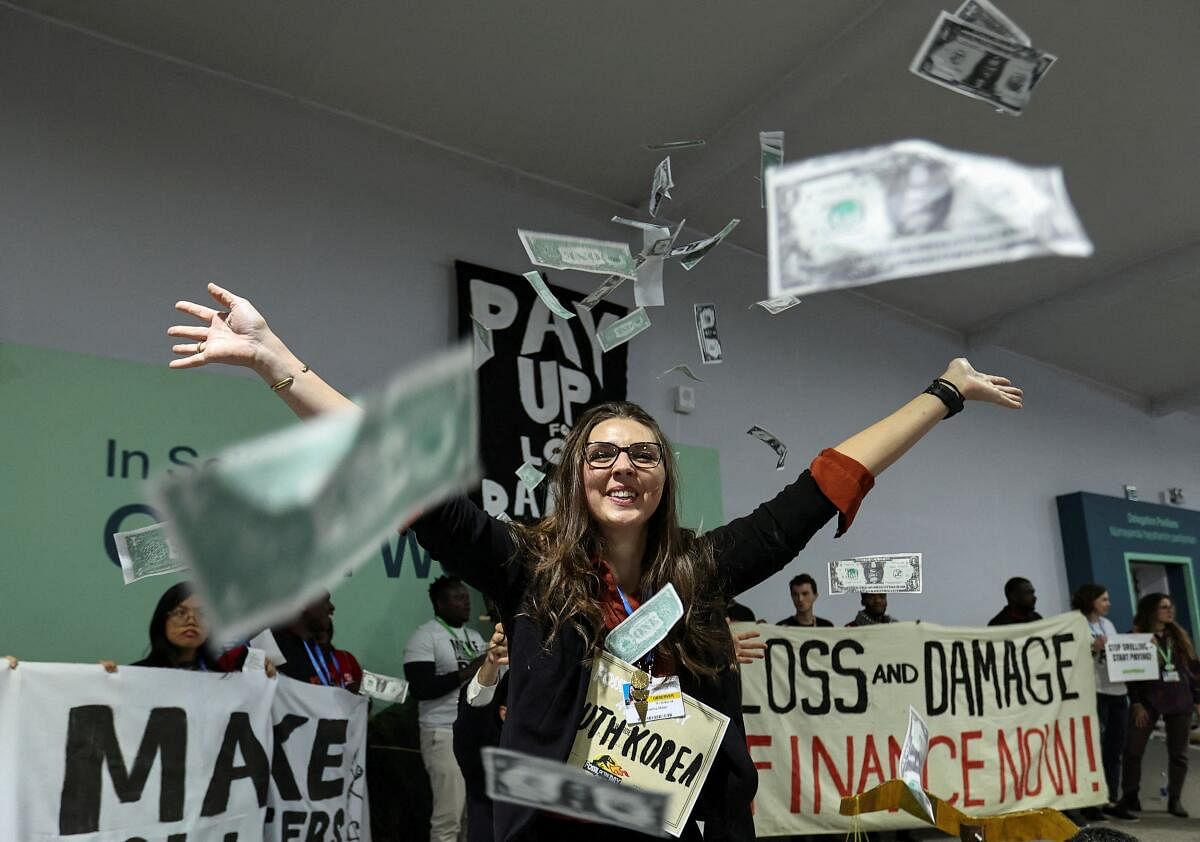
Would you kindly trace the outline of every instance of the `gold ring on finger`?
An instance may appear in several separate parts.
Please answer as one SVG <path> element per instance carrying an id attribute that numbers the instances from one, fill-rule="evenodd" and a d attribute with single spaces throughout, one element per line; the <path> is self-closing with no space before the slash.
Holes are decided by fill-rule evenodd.
<path id="1" fill-rule="evenodd" d="M 205 341 L 202 340 L 197 344 L 196 349 L 196 353 L 198 354 L 203 352 L 205 347 Z"/>

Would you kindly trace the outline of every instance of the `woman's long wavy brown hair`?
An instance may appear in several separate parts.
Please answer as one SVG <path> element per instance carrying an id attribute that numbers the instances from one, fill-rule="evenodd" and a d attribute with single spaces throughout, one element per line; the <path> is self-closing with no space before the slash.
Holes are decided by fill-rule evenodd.
<path id="1" fill-rule="evenodd" d="M 1175 605 L 1173 598 L 1167 593 L 1150 593 L 1140 598 L 1137 604 L 1134 620 L 1134 627 L 1137 632 L 1152 633 L 1157 620 L 1157 609 L 1163 599 L 1170 600 Z M 1172 622 L 1166 622 L 1164 626 L 1164 631 L 1174 642 L 1176 650 L 1184 655 L 1186 664 L 1195 658 L 1195 650 L 1191 640 L 1183 628 Z"/>
<path id="2" fill-rule="evenodd" d="M 597 562 L 604 554 L 604 543 L 590 516 L 584 486 L 584 448 L 594 427 L 613 418 L 629 419 L 649 427 L 661 447 L 665 479 L 659 506 L 649 520 L 642 586 L 651 594 L 672 583 L 686 612 L 662 643 L 681 668 L 697 676 L 713 676 L 730 666 L 733 642 L 724 619 L 724 597 L 719 592 L 711 542 L 679 526 L 677 514 L 678 469 L 672 448 L 656 421 L 637 404 L 619 401 L 597 405 L 582 415 L 565 440 L 561 458 L 550 477 L 550 492 L 555 502 L 555 510 L 533 526 L 515 526 L 519 552 L 531 560 L 531 579 L 524 610 L 542 628 L 546 647 L 569 626 L 584 638 L 589 653 L 604 640 L 605 631 L 601 611 L 602 571 Z"/>

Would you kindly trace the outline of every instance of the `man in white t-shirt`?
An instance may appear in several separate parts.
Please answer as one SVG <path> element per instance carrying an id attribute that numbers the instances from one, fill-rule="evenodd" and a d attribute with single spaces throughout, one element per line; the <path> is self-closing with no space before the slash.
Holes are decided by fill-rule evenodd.
<path id="1" fill-rule="evenodd" d="M 430 781 L 433 797 L 430 842 L 455 842 L 466 838 L 466 791 L 464 781 L 453 752 L 453 725 L 457 716 L 459 691 L 462 685 L 470 681 L 486 658 L 486 645 L 480 634 L 466 625 L 471 616 L 470 592 L 458 577 L 441 576 L 430 585 L 429 592 L 435 617 L 414 630 L 405 648 L 405 674 L 412 694 L 418 701 L 421 753 Z"/>

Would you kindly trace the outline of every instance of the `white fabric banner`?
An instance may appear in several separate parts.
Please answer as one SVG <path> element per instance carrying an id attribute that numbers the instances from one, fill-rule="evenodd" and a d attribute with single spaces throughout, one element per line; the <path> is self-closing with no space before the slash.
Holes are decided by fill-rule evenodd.
<path id="1" fill-rule="evenodd" d="M 224 674 L 127 667 L 110 676 L 97 665 L 23 663 L 15 670 L 0 670 L 0 817 L 0 839 L 38 842 L 68 838 L 80 842 L 253 842 L 294 838 L 346 842 L 370 839 L 364 766 L 367 700 L 336 688 L 311 687 L 284 677 L 269 679 L 261 672 Z"/>
<path id="2" fill-rule="evenodd" d="M 331 842 L 371 842 L 366 779 L 366 749 L 367 699 L 344 690 L 303 683 L 280 676 L 272 708 L 275 748 L 271 770 L 271 797 L 263 839 L 272 842 L 309 839 Z"/>
<path id="3" fill-rule="evenodd" d="M 758 836 L 843 832 L 850 828 L 850 818 L 838 815 L 841 797 L 860 793 L 896 776 L 911 704 L 927 721 L 930 737 L 924 787 L 968 815 L 991 815 L 1045 807 L 1064 809 L 1104 802 L 1090 633 L 1083 615 L 1073 612 L 1034 623 L 994 628 L 961 628 L 909 622 L 868 627 L 807 629 L 744 625 L 761 633 L 768 648 L 766 660 L 741 667 L 747 743 L 760 774 L 754 820 Z M 862 825 L 867 830 L 922 826 L 918 820 L 900 812 L 863 814 Z"/>

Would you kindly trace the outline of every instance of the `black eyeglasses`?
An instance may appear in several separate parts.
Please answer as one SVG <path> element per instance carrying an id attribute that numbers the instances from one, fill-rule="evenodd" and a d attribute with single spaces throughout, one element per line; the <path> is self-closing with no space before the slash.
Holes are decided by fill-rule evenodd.
<path id="1" fill-rule="evenodd" d="M 188 608 L 181 605 L 167 612 L 166 617 L 170 620 L 174 620 L 178 622 L 186 622 L 189 618 L 198 623 L 203 623 L 206 618 L 206 614 L 204 610 L 199 608 Z"/>
<path id="2" fill-rule="evenodd" d="M 631 463 L 638 468 L 655 468 L 662 462 L 662 448 L 657 442 L 637 442 L 623 448 L 609 442 L 590 442 L 584 447 L 584 460 L 591 466 L 597 468 L 607 468 L 614 464 L 621 453 L 626 453 Z"/>

